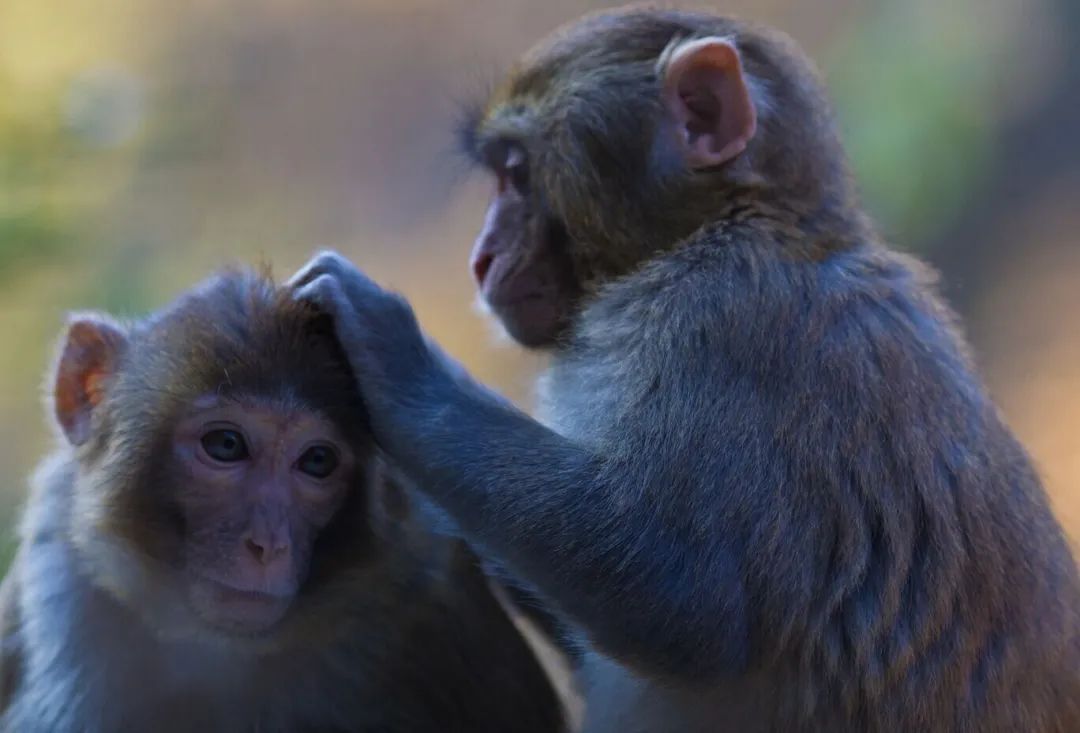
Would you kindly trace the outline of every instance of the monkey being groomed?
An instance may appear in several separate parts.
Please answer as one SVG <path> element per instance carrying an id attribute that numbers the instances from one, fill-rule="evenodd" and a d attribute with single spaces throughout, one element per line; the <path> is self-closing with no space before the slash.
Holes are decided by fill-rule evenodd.
<path id="1" fill-rule="evenodd" d="M 218 275 L 161 312 L 127 327 L 97 314 L 73 317 L 61 344 L 50 397 L 62 443 L 38 471 L 24 521 L 17 558 L 3 585 L 0 729 L 12 733 L 153 731 L 427 733 L 528 731 L 546 733 L 562 730 L 561 711 L 547 678 L 479 573 L 476 559 L 461 542 L 430 533 L 373 445 L 352 375 L 324 317 L 295 302 L 264 278 L 239 271 Z"/>
<path id="2" fill-rule="evenodd" d="M 770 29 L 711 15 L 637 8 L 596 14 L 561 30 L 532 50 L 462 126 L 464 148 L 494 179 L 494 197 L 470 264 L 483 298 L 517 342 L 550 351 L 551 365 L 541 383 L 540 420 L 521 413 L 462 376 L 427 345 L 410 308 L 337 255 L 320 255 L 293 280 L 298 295 L 328 312 L 357 376 L 376 440 L 454 518 L 479 550 L 540 592 L 583 647 L 587 733 L 992 733 L 1080 731 L 1080 589 L 1077 568 L 1029 459 L 1003 423 L 923 266 L 886 248 L 859 204 L 824 90 L 810 62 L 789 39 Z"/>

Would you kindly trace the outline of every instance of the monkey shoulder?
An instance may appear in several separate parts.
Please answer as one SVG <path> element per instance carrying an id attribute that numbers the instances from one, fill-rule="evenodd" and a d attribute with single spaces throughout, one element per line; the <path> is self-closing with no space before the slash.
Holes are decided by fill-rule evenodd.
<path id="1" fill-rule="evenodd" d="M 919 308 L 932 312 L 915 298 L 920 292 L 917 275 L 908 262 L 871 247 L 836 255 L 819 263 L 789 259 L 750 243 L 705 240 L 659 256 L 638 270 L 603 287 L 584 311 L 540 386 L 542 402 L 558 401 L 560 395 L 596 394 L 602 403 L 604 395 L 633 396 L 665 384 L 693 384 L 708 392 L 726 387 L 725 382 L 753 374 L 756 388 L 767 390 L 787 383 L 790 372 L 818 369 L 817 356 L 823 351 L 859 350 L 864 346 L 859 337 L 890 338 L 893 325 L 885 321 L 919 318 Z"/>
<path id="2" fill-rule="evenodd" d="M 753 242 L 704 240 L 658 257 L 634 273 L 604 287 L 582 315 L 564 351 L 555 358 L 555 376 L 603 372 L 602 379 L 655 381 L 662 372 L 713 381 L 721 373 L 757 375 L 759 388 L 782 386 L 793 372 L 831 376 L 837 384 L 866 377 L 857 367 L 824 370 L 822 357 L 842 361 L 856 354 L 870 354 L 877 360 L 902 351 L 911 357 L 902 365 L 926 371 L 919 376 L 956 381 L 970 397 L 981 392 L 953 315 L 934 292 L 932 272 L 919 262 L 869 242 L 815 261 L 791 257 Z"/>

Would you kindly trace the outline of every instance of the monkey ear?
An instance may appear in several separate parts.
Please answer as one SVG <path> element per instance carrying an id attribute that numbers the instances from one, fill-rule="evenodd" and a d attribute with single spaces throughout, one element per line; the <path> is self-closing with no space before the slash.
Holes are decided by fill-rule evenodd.
<path id="1" fill-rule="evenodd" d="M 688 165 L 694 169 L 714 167 L 733 159 L 742 152 L 756 131 L 756 109 L 750 93 L 738 51 L 730 40 L 718 37 L 709 37 L 683 42 L 671 50 L 662 69 L 664 103 L 673 119 L 676 135 Z"/>
<path id="2" fill-rule="evenodd" d="M 127 343 L 127 336 L 120 326 L 103 316 L 80 314 L 71 318 L 60 346 L 60 354 L 57 362 L 53 392 L 53 407 L 56 418 L 66 437 L 72 445 L 80 445 L 90 438 L 92 410 L 103 400 L 106 379 L 114 373 L 120 356 Z"/>

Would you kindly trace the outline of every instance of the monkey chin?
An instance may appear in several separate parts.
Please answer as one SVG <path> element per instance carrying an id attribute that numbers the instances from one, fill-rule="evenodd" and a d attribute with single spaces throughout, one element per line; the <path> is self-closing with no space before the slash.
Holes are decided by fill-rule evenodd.
<path id="1" fill-rule="evenodd" d="M 547 298 L 540 294 L 502 303 L 491 303 L 483 293 L 477 293 L 473 303 L 473 310 L 483 316 L 491 324 L 494 337 L 499 345 L 517 345 L 529 348 L 542 348 L 550 346 L 555 342 L 561 326 L 558 308 Z"/>
<path id="2" fill-rule="evenodd" d="M 292 605 L 293 595 L 274 595 L 262 592 L 239 589 L 211 579 L 200 578 L 191 581 L 188 595 L 191 606 L 201 621 L 214 631 L 229 637 L 254 638 L 264 637 L 271 633 L 285 617 Z"/>

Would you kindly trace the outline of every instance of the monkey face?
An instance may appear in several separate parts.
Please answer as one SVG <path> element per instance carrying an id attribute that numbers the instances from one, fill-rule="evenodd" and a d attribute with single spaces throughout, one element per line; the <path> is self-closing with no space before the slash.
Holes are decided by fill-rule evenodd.
<path id="1" fill-rule="evenodd" d="M 69 324 L 56 368 L 53 408 L 76 470 L 70 532 L 97 584 L 147 618 L 163 633 L 217 632 L 235 639 L 258 637 L 271 642 L 326 604 L 321 592 L 370 562 L 375 553 L 369 510 L 371 476 L 375 469 L 374 449 L 354 379 L 321 319 L 264 278 L 241 272 L 227 272 L 190 291 L 161 312 L 127 327 L 101 315 L 79 315 Z"/>
<path id="2" fill-rule="evenodd" d="M 178 422 L 173 439 L 174 502 L 182 516 L 185 535 L 182 541 L 183 582 L 189 603 L 203 621 L 223 631 L 251 634 L 269 629 L 285 615 L 306 579 L 316 538 L 340 508 L 355 477 L 355 458 L 343 436 L 330 423 L 309 411 L 281 408 L 246 400 L 224 400 L 212 394 L 196 401 L 190 413 Z"/>
<path id="3" fill-rule="evenodd" d="M 570 307 L 578 288 L 569 256 L 565 230 L 553 217 L 544 214 L 530 196 L 526 155 L 521 147 L 501 144 L 490 153 L 489 163 L 495 175 L 496 189 L 486 215 L 484 226 L 475 243 L 470 263 L 483 304 L 492 310 L 512 337 L 524 346 L 543 347 L 553 343 L 567 324 Z"/>
<path id="4" fill-rule="evenodd" d="M 527 346 L 553 346 L 596 291 L 635 270 L 660 251 L 670 250 L 768 179 L 785 188 L 796 169 L 788 150 L 767 159 L 780 161 L 766 171 L 756 151 L 767 146 L 768 125 L 758 123 L 762 87 L 734 41 L 735 29 L 722 19 L 710 21 L 683 14 L 600 14 L 560 31 L 529 52 L 488 99 L 467 109 L 458 131 L 465 155 L 492 175 L 497 187 L 472 255 L 471 266 L 483 300 L 517 341 Z M 699 24 L 715 31 L 703 38 Z"/>

